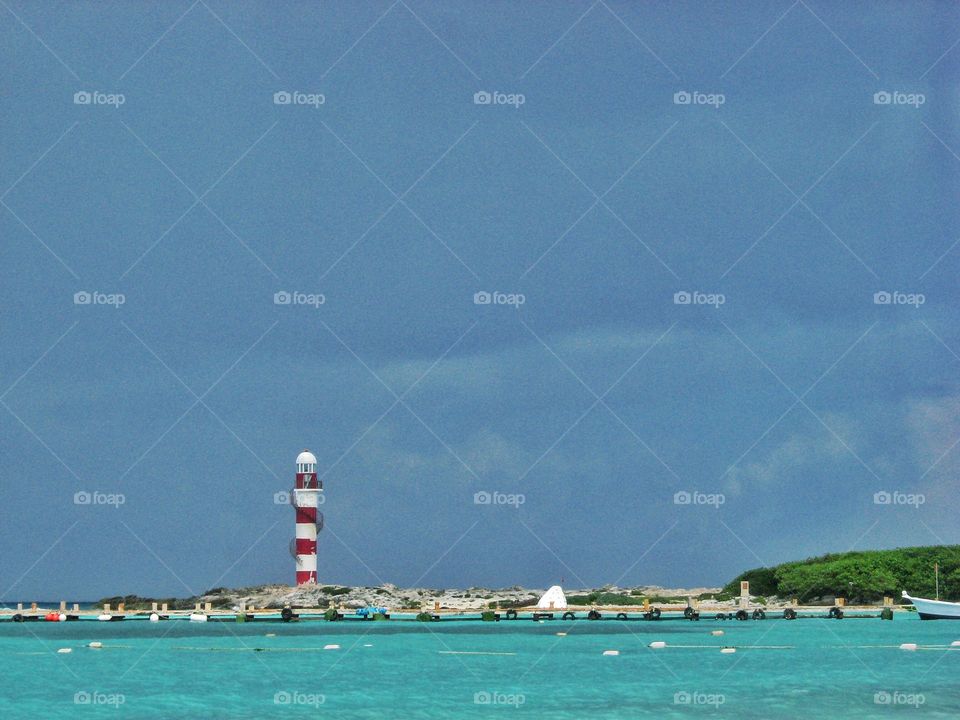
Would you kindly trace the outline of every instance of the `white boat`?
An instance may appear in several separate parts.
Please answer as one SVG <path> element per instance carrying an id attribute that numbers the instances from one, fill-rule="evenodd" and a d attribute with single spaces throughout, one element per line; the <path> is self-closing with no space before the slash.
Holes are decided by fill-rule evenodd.
<path id="1" fill-rule="evenodd" d="M 921 620 L 942 619 L 953 619 L 960 620 L 960 603 L 912 597 L 904 590 L 902 594 L 903 599 L 910 601 L 915 607 Z"/>

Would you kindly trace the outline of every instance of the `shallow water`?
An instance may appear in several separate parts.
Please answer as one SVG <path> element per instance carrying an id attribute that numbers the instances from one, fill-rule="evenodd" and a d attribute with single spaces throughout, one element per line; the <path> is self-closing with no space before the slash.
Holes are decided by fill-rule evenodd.
<path id="1" fill-rule="evenodd" d="M 947 645 L 960 638 L 960 622 L 920 620 L 899 614 L 892 623 L 875 619 L 660 622 L 529 621 L 416 623 L 408 622 L 211 623 L 165 622 L 0 623 L 0 718 L 130 717 L 134 718 L 308 716 L 327 714 L 344 718 L 533 716 L 622 718 L 736 716 L 740 718 L 803 717 L 960 717 L 960 649 L 922 649 L 923 645 Z M 902 642 L 917 642 L 922 648 L 912 653 L 897 648 Z M 653 640 L 666 640 L 667 648 L 653 651 L 646 646 Z M 722 645 L 737 646 L 736 654 L 720 654 Z M 85 647 L 91 641 L 103 642 L 102 650 Z M 619 656 L 603 656 L 607 649 L 619 650 Z M 340 649 L 323 650 L 325 644 L 340 644 Z M 70 647 L 70 654 L 57 654 L 56 649 Z"/>

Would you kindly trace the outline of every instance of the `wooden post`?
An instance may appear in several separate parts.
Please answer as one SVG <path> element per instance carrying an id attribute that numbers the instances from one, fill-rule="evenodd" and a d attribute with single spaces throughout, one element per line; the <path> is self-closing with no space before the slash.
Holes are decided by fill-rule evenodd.
<path id="1" fill-rule="evenodd" d="M 158 603 L 156 602 L 152 602 L 151 605 L 151 612 L 156 612 L 158 607 Z"/>
<path id="2" fill-rule="evenodd" d="M 893 598 L 888 596 L 884 596 L 883 601 L 884 608 L 885 607 L 889 607 L 893 605 Z"/>
<path id="3" fill-rule="evenodd" d="M 109 603 L 105 603 L 103 607 L 104 612 L 110 612 L 111 609 L 111 605 Z"/>
<path id="4" fill-rule="evenodd" d="M 201 604 L 200 602 L 196 602 L 195 605 L 195 612 L 198 613 L 200 612 L 201 608 Z"/>
<path id="5" fill-rule="evenodd" d="M 60 610 L 61 612 L 65 612 L 67 608 L 67 604 L 66 601 L 62 600 L 60 602 Z"/>
<path id="6" fill-rule="evenodd" d="M 31 610 L 36 611 L 38 607 L 36 602 L 32 602 L 31 605 Z"/>
<path id="7" fill-rule="evenodd" d="M 844 607 L 845 605 L 845 598 L 841 597 L 837 597 L 836 599 L 835 597 L 835 603 L 837 607 Z"/>
<path id="8" fill-rule="evenodd" d="M 212 608 L 212 603 L 210 602 L 206 602 L 205 605 L 205 610 L 207 613 L 211 612 Z"/>
<path id="9" fill-rule="evenodd" d="M 118 609 L 117 607 L 118 612 L 124 612 L 125 610 L 125 603 L 122 602 L 118 604 Z"/>
<path id="10" fill-rule="evenodd" d="M 749 605 L 749 581 L 741 581 L 740 586 L 740 590 L 739 607 L 742 609 L 747 609 Z"/>
<path id="11" fill-rule="evenodd" d="M 18 602 L 17 607 L 18 612 L 21 612 L 23 609 L 23 604 L 22 602 Z"/>
<path id="12" fill-rule="evenodd" d="M 643 608 L 644 612 L 646 612 L 650 611 L 650 602 L 649 598 L 644 598 L 643 604 Z"/>
<path id="13" fill-rule="evenodd" d="M 75 612 L 79 612 L 79 605 L 78 603 L 74 603 L 73 606 L 73 611 Z"/>
<path id="14" fill-rule="evenodd" d="M 440 608 L 440 603 L 439 601 L 435 601 L 434 604 L 434 612 L 439 612 Z"/>
<path id="15" fill-rule="evenodd" d="M 162 603 L 161 608 L 163 613 L 168 611 L 168 603 Z"/>

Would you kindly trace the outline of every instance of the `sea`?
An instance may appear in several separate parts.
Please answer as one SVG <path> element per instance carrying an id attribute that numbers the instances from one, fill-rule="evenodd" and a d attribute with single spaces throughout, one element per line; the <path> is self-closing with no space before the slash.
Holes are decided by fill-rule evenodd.
<path id="1" fill-rule="evenodd" d="M 892 622 L 876 618 L 729 620 L 592 621 L 534 620 L 407 622 L 400 620 L 272 623 L 161 621 L 0 623 L 0 718 L 253 718 L 278 717 L 397 718 L 709 718 L 960 718 L 960 645 L 960 622 L 919 620 L 914 614 L 898 613 Z M 916 650 L 901 649 L 903 643 L 916 643 Z"/>

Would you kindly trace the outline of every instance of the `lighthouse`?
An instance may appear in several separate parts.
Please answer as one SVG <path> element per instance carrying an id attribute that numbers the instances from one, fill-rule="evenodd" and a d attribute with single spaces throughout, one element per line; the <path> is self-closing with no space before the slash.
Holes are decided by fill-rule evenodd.
<path id="1" fill-rule="evenodd" d="M 316 457 L 306 449 L 296 457 L 296 481 L 291 500 L 295 510 L 296 521 L 295 544 L 296 574 L 296 585 L 317 584 L 317 560 L 316 555 L 318 530 L 322 529 L 323 519 L 322 514 L 318 512 L 318 506 L 323 503 L 322 484 L 317 475 L 316 468 Z"/>

